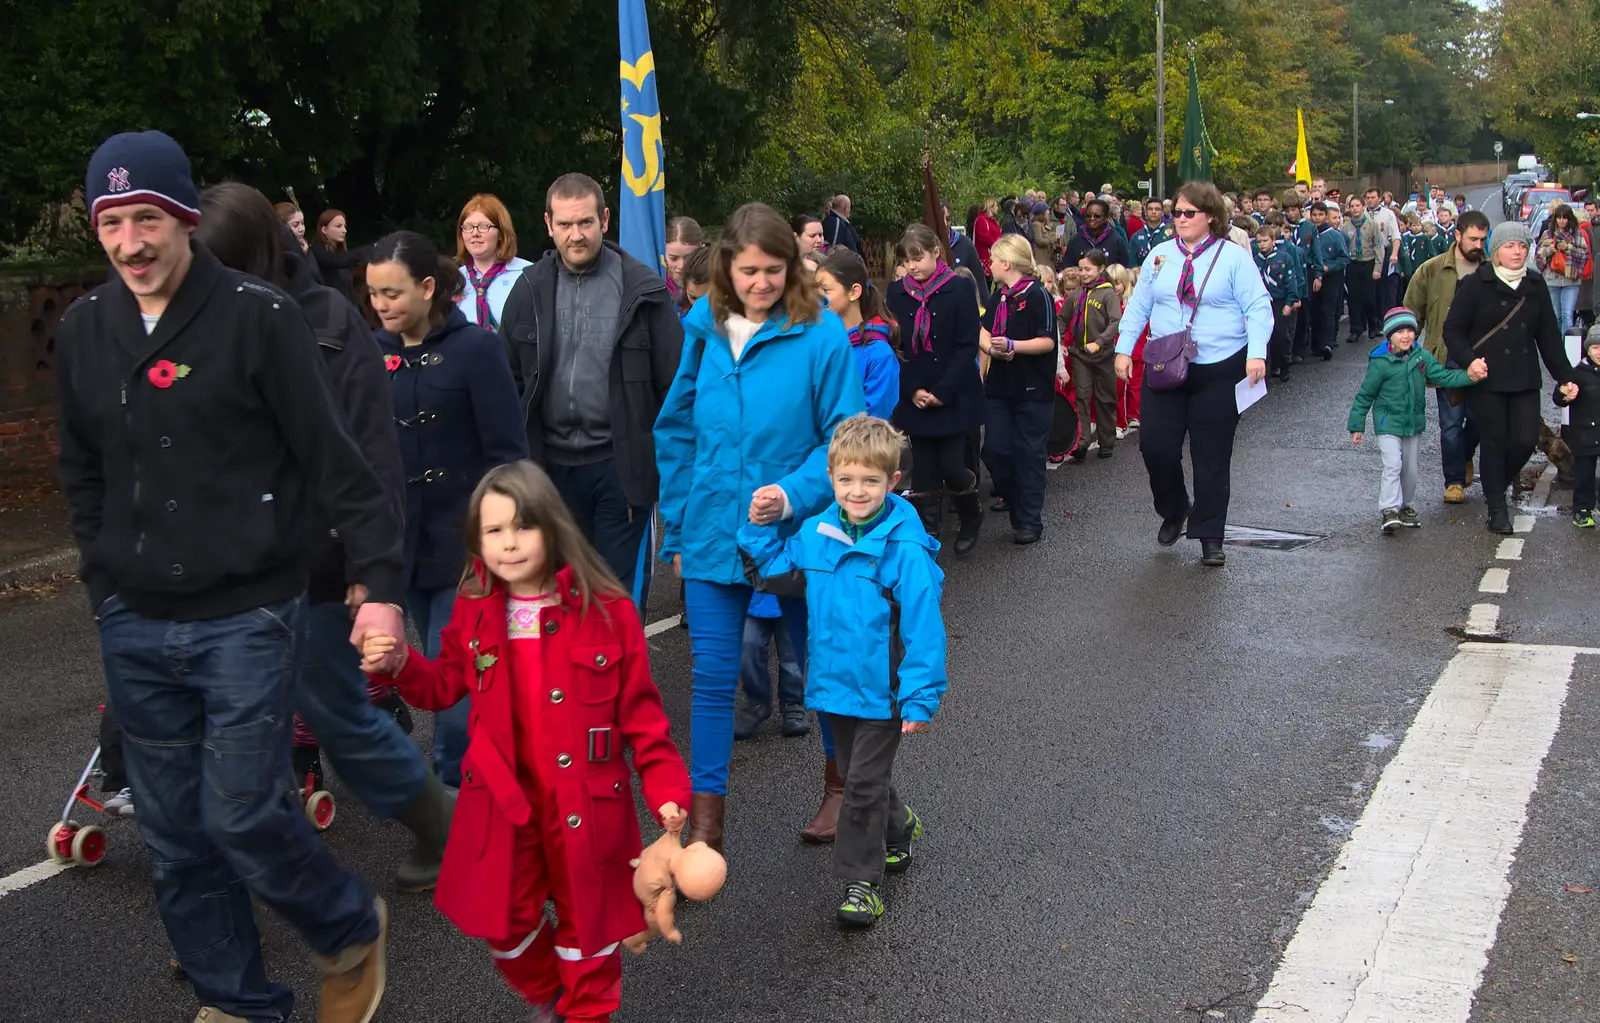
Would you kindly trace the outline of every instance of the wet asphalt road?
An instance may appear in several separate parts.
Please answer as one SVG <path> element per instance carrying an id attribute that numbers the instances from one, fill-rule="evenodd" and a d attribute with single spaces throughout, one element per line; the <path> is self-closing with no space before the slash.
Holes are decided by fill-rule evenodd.
<path id="1" fill-rule="evenodd" d="M 627 961 L 622 1023 L 779 1021 L 1243 1021 L 1378 775 L 1451 654 L 1497 540 L 1483 529 L 1480 492 L 1462 509 L 1441 505 L 1437 469 L 1422 474 L 1422 529 L 1390 538 L 1378 533 L 1376 446 L 1353 449 L 1343 426 L 1366 354 L 1343 344 L 1332 364 L 1308 363 L 1241 421 L 1230 522 L 1327 537 L 1295 552 L 1231 547 L 1225 570 L 1202 569 L 1196 543 L 1158 549 L 1145 478 L 1132 437 L 1110 459 L 1051 472 L 1044 542 L 1017 549 L 994 520 L 972 558 L 946 561 L 951 690 L 932 731 L 903 745 L 896 779 L 929 828 L 911 873 L 889 883 L 885 920 L 868 934 L 841 934 L 831 920 L 840 892 L 825 849 L 802 846 L 794 835 L 813 810 L 822 768 L 817 741 L 764 734 L 737 747 L 728 810 L 730 879 L 723 896 L 684 913 L 685 943 Z M 95 870 L 73 870 L 0 898 L 0 1015 L 9 1023 L 188 1020 L 196 1007 L 189 989 L 166 976 L 167 948 L 148 893 L 147 862 L 132 824 L 112 823 L 108 861 Z M 1600 886 L 1593 813 L 1600 794 L 1598 663 L 1580 657 L 1560 732 L 1535 796 L 1501 931 L 1474 1019 L 1536 1023 L 1595 1018 L 1597 901 L 1561 885 Z M 78 590 L 0 608 L 0 764 L 0 878 L 40 861 L 44 835 L 92 746 L 101 685 L 85 602 Z M 480 947 L 456 934 L 423 897 L 394 894 L 389 996 L 379 1020 L 520 1020 Z M 1548 515 L 1533 532 L 1501 620 L 1517 642 L 1595 644 L 1594 537 Z M 326 838 L 341 859 L 385 890 L 407 842 L 402 830 L 372 821 L 350 797 Z M 653 639 L 654 670 L 679 736 L 686 742 L 690 677 L 687 633 L 674 628 Z M 268 922 L 268 968 L 297 987 L 306 1020 L 315 982 L 298 939 L 275 919 Z M 659 586 L 648 619 L 676 613 L 675 587 Z M 1424 442 L 1425 466 L 1437 466 L 1437 429 Z"/>

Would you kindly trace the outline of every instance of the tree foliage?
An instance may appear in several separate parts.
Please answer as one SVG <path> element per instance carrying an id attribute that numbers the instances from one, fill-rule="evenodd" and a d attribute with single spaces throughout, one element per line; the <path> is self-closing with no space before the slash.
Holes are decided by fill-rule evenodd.
<path id="1" fill-rule="evenodd" d="M 1498 44 L 1489 63 L 1488 106 L 1495 125 L 1509 136 L 1527 139 L 1549 167 L 1600 167 L 1600 120 L 1578 120 L 1577 113 L 1600 111 L 1600 0 L 1502 0 L 1493 19 Z"/>

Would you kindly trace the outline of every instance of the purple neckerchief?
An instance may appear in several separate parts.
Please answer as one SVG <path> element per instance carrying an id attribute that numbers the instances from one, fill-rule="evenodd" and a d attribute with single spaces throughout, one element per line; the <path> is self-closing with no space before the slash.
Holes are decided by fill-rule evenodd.
<path id="1" fill-rule="evenodd" d="M 935 270 L 925 282 L 920 282 L 909 274 L 901 280 L 906 293 L 920 304 L 914 319 L 911 343 L 911 352 L 932 351 L 931 334 L 931 315 L 928 304 L 935 293 L 956 277 L 954 272 L 942 259 L 937 262 Z"/>
<path id="2" fill-rule="evenodd" d="M 996 306 L 991 337 L 1007 337 L 1006 330 L 1008 323 L 1010 300 L 1023 294 L 1037 282 L 1035 278 L 1026 276 L 1009 286 L 1002 286 L 999 299 Z"/>
<path id="3" fill-rule="evenodd" d="M 1197 311 L 1199 299 L 1196 295 L 1194 285 L 1194 260 L 1215 244 L 1218 240 L 1216 236 L 1208 234 L 1205 240 L 1191 251 L 1181 239 L 1177 240 L 1178 248 L 1185 258 L 1178 285 L 1178 298 L 1181 305 L 1188 305 L 1192 310 Z"/>
<path id="4" fill-rule="evenodd" d="M 494 319 L 488 299 L 488 289 L 490 284 L 507 269 L 506 261 L 497 261 L 486 271 L 480 274 L 474 262 L 468 261 L 466 267 L 469 281 L 475 293 L 476 321 L 478 325 L 487 329 L 497 329 L 498 325 Z"/>

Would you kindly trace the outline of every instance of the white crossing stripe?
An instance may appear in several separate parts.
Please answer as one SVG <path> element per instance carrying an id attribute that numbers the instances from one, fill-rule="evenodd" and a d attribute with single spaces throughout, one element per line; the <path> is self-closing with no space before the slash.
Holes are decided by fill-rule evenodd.
<path id="1" fill-rule="evenodd" d="M 1481 603 L 1472 605 L 1469 611 L 1469 616 L 1465 629 L 1468 634 L 1486 636 L 1495 635 L 1501 609 L 1497 604 Z"/>
<path id="2" fill-rule="evenodd" d="M 1479 592 L 1483 593 L 1504 594 L 1508 592 L 1509 580 L 1509 570 L 1504 568 L 1490 568 L 1485 571 L 1478 588 Z"/>
<path id="3" fill-rule="evenodd" d="M 19 891 L 71 868 L 73 864 L 47 860 L 23 869 L 0 879 L 0 897 Z"/>
<path id="4" fill-rule="evenodd" d="M 1355 1022 L 1466 1023 L 1510 887 L 1508 878 L 1541 766 L 1557 730 L 1575 656 L 1596 651 L 1573 647 L 1464 643 L 1441 675 L 1392 761 L 1384 769 L 1358 824 L 1304 916 L 1255 1015 L 1255 1023 L 1350 1023 Z"/>
<path id="5" fill-rule="evenodd" d="M 1497 560 L 1507 560 L 1516 561 L 1522 559 L 1523 550 L 1526 541 L 1520 538 L 1506 538 L 1501 541 L 1497 549 L 1496 556 Z"/>
<path id="6" fill-rule="evenodd" d="M 646 637 L 652 637 L 675 627 L 679 625 L 682 619 L 682 614 L 675 614 L 661 620 L 648 624 L 644 630 Z"/>
<path id="7" fill-rule="evenodd" d="M 1525 534 L 1531 532 L 1536 519 L 1535 515 L 1527 514 L 1518 514 L 1513 517 L 1513 533 Z"/>

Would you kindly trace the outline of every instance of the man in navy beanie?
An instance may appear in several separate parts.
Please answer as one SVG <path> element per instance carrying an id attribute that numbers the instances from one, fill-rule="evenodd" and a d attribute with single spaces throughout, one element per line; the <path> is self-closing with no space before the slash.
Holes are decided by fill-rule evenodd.
<path id="1" fill-rule="evenodd" d="M 250 901 L 256 897 L 301 931 L 324 977 L 317 1018 L 325 1023 L 369 1023 L 385 988 L 386 906 L 325 849 L 290 790 L 289 732 L 310 553 L 308 513 L 313 506 L 339 531 L 354 576 L 370 595 L 357 612 L 354 634 L 404 635 L 401 615 L 402 527 L 399 512 L 352 439 L 305 316 L 284 293 L 256 278 L 226 268 L 190 237 L 201 209 L 186 156 L 172 138 L 154 131 L 116 135 L 90 160 L 85 190 L 93 225 L 117 276 L 69 307 L 58 328 L 56 358 L 61 409 L 61 475 L 100 641 L 110 703 L 123 722 L 125 755 L 140 831 L 150 851 L 156 899 L 169 939 L 202 1005 L 196 1023 L 282 1021 L 293 1009 L 292 991 L 267 979 Z"/>

